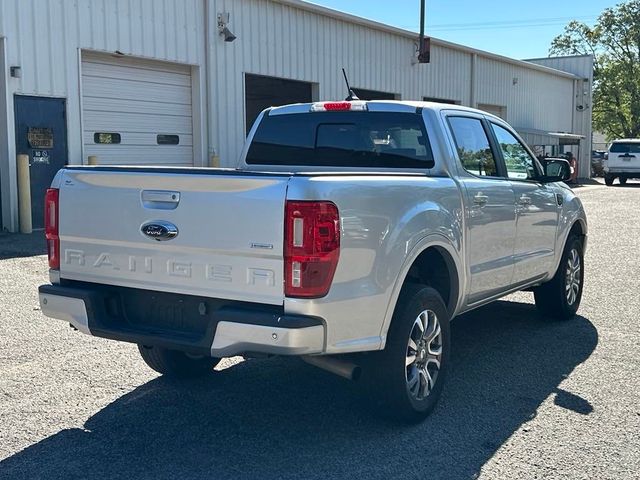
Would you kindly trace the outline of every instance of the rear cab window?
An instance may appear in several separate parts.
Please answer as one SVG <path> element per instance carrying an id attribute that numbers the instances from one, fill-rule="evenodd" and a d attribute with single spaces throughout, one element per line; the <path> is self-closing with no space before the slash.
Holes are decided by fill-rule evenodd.
<path id="1" fill-rule="evenodd" d="M 427 169 L 433 167 L 433 155 L 422 116 L 418 113 L 353 111 L 349 112 L 318 112 L 265 115 L 259 125 L 248 149 L 246 163 L 256 165 L 284 165 L 332 167 L 393 168 L 406 168 Z"/>

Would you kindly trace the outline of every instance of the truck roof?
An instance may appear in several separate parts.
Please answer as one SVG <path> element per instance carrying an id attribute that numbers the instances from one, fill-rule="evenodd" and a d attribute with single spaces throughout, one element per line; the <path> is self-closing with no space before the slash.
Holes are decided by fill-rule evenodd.
<path id="1" fill-rule="evenodd" d="M 329 103 L 350 103 L 353 105 L 366 105 L 369 112 L 370 111 L 409 112 L 413 112 L 418 108 L 428 109 L 433 111 L 448 110 L 456 110 L 464 112 L 486 115 L 496 118 L 499 118 L 487 112 L 469 107 L 454 104 L 420 101 L 384 100 L 374 100 L 370 101 L 362 100 L 355 100 L 350 102 L 341 100 L 339 101 L 322 101 L 310 103 L 302 103 L 273 107 L 269 109 L 269 115 L 281 115 L 299 113 L 311 113 L 314 107 Z"/>

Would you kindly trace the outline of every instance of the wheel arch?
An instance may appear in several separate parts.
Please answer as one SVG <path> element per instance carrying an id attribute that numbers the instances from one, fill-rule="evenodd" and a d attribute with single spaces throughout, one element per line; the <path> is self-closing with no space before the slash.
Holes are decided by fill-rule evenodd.
<path id="1" fill-rule="evenodd" d="M 381 333 L 382 344 L 381 349 L 385 347 L 387 335 L 395 309 L 403 287 L 408 282 L 422 283 L 436 289 L 442 295 L 451 319 L 455 316 L 461 305 L 461 299 L 463 294 L 464 276 L 460 254 L 447 238 L 438 234 L 434 234 L 427 237 L 417 244 L 406 257 L 395 283 L 388 305 Z M 426 270 L 424 266 L 436 264 L 436 268 Z"/>

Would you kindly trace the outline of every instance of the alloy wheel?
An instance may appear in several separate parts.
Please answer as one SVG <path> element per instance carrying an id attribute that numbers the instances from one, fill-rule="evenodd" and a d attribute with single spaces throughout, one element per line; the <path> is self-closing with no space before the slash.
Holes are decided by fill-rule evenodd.
<path id="1" fill-rule="evenodd" d="M 573 305 L 577 300 L 580 289 L 582 276 L 581 273 L 581 260 L 577 249 L 573 248 L 568 256 L 566 274 L 565 288 L 567 301 L 569 305 Z"/>
<path id="2" fill-rule="evenodd" d="M 409 338 L 406 353 L 405 373 L 408 391 L 416 400 L 422 400 L 428 396 L 434 387 L 440 370 L 443 350 L 443 343 L 441 327 L 437 315 L 431 310 L 425 310 L 416 317 Z"/>

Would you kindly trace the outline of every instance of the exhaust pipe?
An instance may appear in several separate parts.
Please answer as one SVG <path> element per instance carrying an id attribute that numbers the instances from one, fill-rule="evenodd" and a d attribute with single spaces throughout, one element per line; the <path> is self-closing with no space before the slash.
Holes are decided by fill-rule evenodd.
<path id="1" fill-rule="evenodd" d="M 358 380 L 361 374 L 361 367 L 352 363 L 341 360 L 333 356 L 327 355 L 329 356 L 304 356 L 300 358 L 307 363 L 349 380 Z"/>

